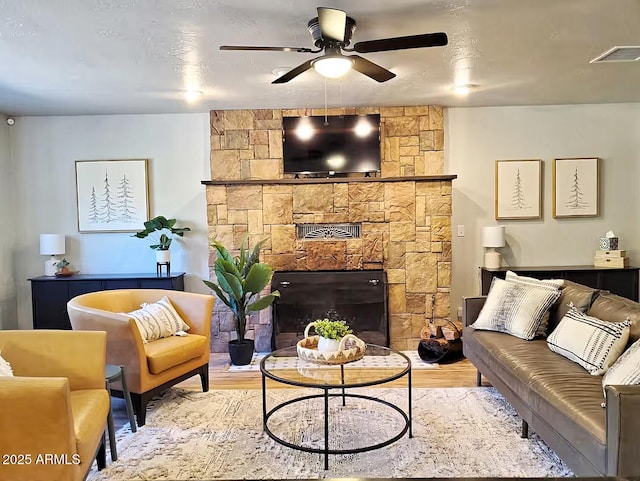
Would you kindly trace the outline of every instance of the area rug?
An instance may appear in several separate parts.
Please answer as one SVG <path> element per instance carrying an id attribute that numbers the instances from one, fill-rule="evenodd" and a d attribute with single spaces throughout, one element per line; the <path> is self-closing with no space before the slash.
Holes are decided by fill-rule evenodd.
<path id="1" fill-rule="evenodd" d="M 520 439 L 520 417 L 494 388 L 418 388 L 413 390 L 413 439 L 406 436 L 384 448 L 358 454 L 329 456 L 329 469 L 325 471 L 321 455 L 294 450 L 278 444 L 262 431 L 262 396 L 260 390 L 212 390 L 207 393 L 172 388 L 162 397 L 150 404 L 146 424 L 135 433 L 130 432 L 128 425 L 117 432 L 118 458 L 101 471 L 92 470 L 87 480 L 175 480 L 341 478 L 375 477 L 379 478 L 444 477 L 568 477 L 574 474 L 538 436 L 530 431 L 530 439 Z M 349 398 L 344 408 L 337 398 L 331 398 L 331 447 L 336 448 L 361 445 L 399 432 L 404 422 L 396 412 L 378 403 Z M 290 405 L 277 413 L 269 422 L 270 429 L 288 441 L 318 447 L 322 441 L 321 404 L 316 399 Z M 357 391 L 407 407 L 407 390 L 399 388 L 358 389 Z M 274 389 L 268 391 L 269 407 L 285 399 L 311 392 L 297 389 Z"/>
<path id="2" fill-rule="evenodd" d="M 400 356 L 365 356 L 364 358 L 354 363 L 349 367 L 385 369 L 386 368 L 397 368 L 404 365 L 404 361 L 401 361 Z M 414 351 L 402 351 L 411 361 L 412 370 L 433 369 L 441 369 L 437 363 L 428 363 L 424 361 L 419 357 L 418 352 Z M 259 371 L 262 358 L 269 354 L 261 353 L 254 353 L 253 357 L 250 364 L 242 366 L 228 365 L 227 370 L 236 372 L 247 371 Z M 270 370 L 277 369 L 296 369 L 301 361 L 296 357 L 281 357 L 276 359 L 277 363 L 272 363 L 268 366 Z M 312 363 L 308 363 L 310 368 L 313 367 Z M 338 370 L 340 366 L 332 366 Z M 326 370 L 326 365 L 320 367 Z"/>

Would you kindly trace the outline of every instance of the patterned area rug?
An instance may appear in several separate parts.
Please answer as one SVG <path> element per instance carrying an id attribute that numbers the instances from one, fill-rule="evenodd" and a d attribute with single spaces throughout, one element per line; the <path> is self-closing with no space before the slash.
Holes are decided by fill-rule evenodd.
<path id="1" fill-rule="evenodd" d="M 367 368 L 397 368 L 404 365 L 404 362 L 400 362 L 399 356 L 365 356 L 364 358 L 351 364 L 350 367 Z M 417 351 L 401 351 L 411 360 L 412 366 L 412 370 L 421 369 L 441 369 L 437 363 L 427 363 L 420 358 Z M 229 365 L 227 370 L 236 372 L 243 371 L 259 371 L 262 358 L 269 354 L 261 353 L 254 353 L 251 363 L 244 366 Z M 296 369 L 301 361 L 295 357 L 283 357 L 277 359 L 277 366 L 273 363 L 267 367 L 272 370 L 275 369 Z M 309 361 L 307 368 L 312 368 L 315 366 Z M 340 366 L 332 366 L 338 370 Z M 328 366 L 322 366 L 323 369 Z"/>
<path id="2" fill-rule="evenodd" d="M 133 434 L 127 425 L 117 433 L 119 459 L 100 471 L 92 470 L 87 480 L 156 480 L 263 479 L 387 477 L 568 477 L 574 474 L 533 432 L 528 440 L 519 437 L 520 418 L 494 388 L 419 388 L 413 390 L 413 438 L 404 437 L 387 447 L 359 454 L 329 456 L 329 470 L 323 470 L 323 456 L 291 449 L 276 443 L 262 431 L 261 390 L 215 390 L 205 393 L 172 388 L 161 398 L 150 404 L 146 425 Z M 397 412 L 378 403 L 348 398 L 346 408 L 340 405 L 339 398 L 331 400 L 331 446 L 335 448 L 357 446 L 398 433 L 403 425 Z M 292 405 L 279 411 L 268 421 L 272 431 L 287 440 L 309 446 L 317 446 L 322 442 L 321 401 L 310 400 Z M 352 390 L 391 401 L 406 409 L 407 389 L 368 389 Z M 287 389 L 268 390 L 269 408 L 275 403 L 310 391 Z"/>

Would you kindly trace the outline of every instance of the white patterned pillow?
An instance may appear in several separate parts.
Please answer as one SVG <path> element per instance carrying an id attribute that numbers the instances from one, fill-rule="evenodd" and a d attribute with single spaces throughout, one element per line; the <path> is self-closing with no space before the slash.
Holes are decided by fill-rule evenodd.
<path id="1" fill-rule="evenodd" d="M 559 297 L 561 293 L 557 288 L 545 285 L 535 286 L 522 283 L 510 282 L 494 277 L 485 303 L 477 319 L 472 326 L 476 329 L 503 332 L 528 340 L 534 338 L 544 315 Z"/>
<path id="2" fill-rule="evenodd" d="M 144 343 L 173 335 L 185 335 L 190 328 L 179 315 L 166 295 L 163 298 L 154 303 L 143 303 L 140 309 L 125 314 L 134 319 L 143 339 Z"/>
<path id="3" fill-rule="evenodd" d="M 640 339 L 629 347 L 613 364 L 607 371 L 603 378 L 603 389 L 608 385 L 636 385 L 640 384 Z"/>
<path id="4" fill-rule="evenodd" d="M 603 375 L 619 357 L 627 344 L 631 322 L 629 320 L 619 323 L 607 322 L 587 315 L 572 306 L 546 341 L 551 350 L 577 363 L 586 369 L 591 375 Z"/>
<path id="5" fill-rule="evenodd" d="M 14 376 L 13 371 L 10 364 L 0 355 L 0 376 L 5 376 L 12 377 Z"/>
<path id="6" fill-rule="evenodd" d="M 560 279 L 550 279 L 542 280 L 530 277 L 519 275 L 511 271 L 507 271 L 505 278 L 507 282 L 521 283 L 526 285 L 537 286 L 547 286 L 561 290 L 564 285 L 564 280 Z M 550 315 L 549 310 L 543 317 L 536 333 L 536 337 L 543 337 L 547 335 L 548 324 Z"/>

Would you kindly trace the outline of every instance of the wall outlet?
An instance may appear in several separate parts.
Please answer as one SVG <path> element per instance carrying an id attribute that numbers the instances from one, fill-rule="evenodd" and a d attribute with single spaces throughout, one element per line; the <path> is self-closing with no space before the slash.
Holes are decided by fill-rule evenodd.
<path id="1" fill-rule="evenodd" d="M 460 237 L 464 237 L 465 235 L 465 226 L 463 225 L 458 225 L 457 228 L 457 236 Z"/>
<path id="2" fill-rule="evenodd" d="M 462 320 L 463 313 L 463 309 L 462 306 L 458 306 L 457 309 L 457 314 L 458 320 Z"/>

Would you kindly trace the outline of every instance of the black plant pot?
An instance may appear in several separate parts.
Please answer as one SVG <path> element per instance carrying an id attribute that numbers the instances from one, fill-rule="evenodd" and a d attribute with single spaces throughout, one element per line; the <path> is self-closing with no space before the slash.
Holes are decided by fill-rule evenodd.
<path id="1" fill-rule="evenodd" d="M 229 341 L 228 345 L 230 358 L 233 365 L 242 366 L 250 364 L 254 351 L 254 340 L 250 339 L 246 339 L 241 341 L 237 340 Z"/>

